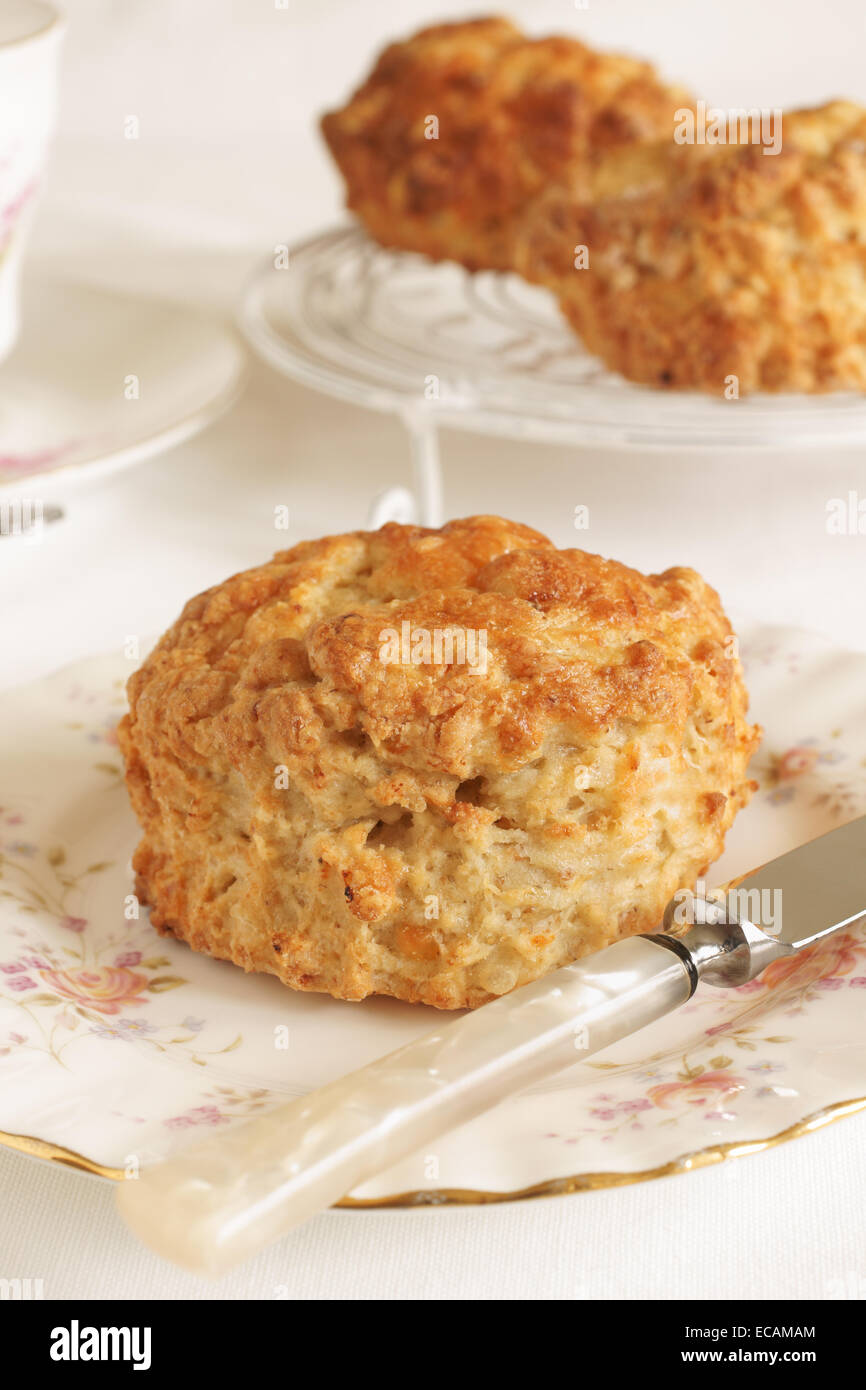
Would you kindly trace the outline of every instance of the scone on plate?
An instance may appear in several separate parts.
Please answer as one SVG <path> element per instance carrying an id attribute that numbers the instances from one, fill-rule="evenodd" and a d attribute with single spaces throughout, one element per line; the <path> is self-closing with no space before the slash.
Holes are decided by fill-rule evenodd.
<path id="1" fill-rule="evenodd" d="M 629 57 L 597 52 L 571 38 L 529 39 L 504 18 L 485 18 L 431 27 L 385 49 L 369 76 L 343 109 L 325 115 L 321 129 L 347 184 L 347 202 L 376 240 L 385 246 L 421 252 L 434 259 L 453 259 L 472 269 L 511 267 L 514 226 L 530 200 L 552 183 L 562 182 L 584 197 L 591 188 L 596 167 L 610 152 L 645 141 L 672 137 L 676 109 L 692 104 L 688 93 L 661 81 L 650 64 Z"/>
<path id="2" fill-rule="evenodd" d="M 649 576 L 580 550 L 558 550 L 541 533 L 497 517 L 480 515 L 433 530 L 396 524 L 300 544 L 194 598 L 128 684 L 130 711 L 119 728 L 129 790 L 144 833 L 134 858 L 138 891 L 158 929 L 248 970 L 270 972 L 291 987 L 356 1000 L 378 993 L 449 1009 L 474 1007 L 623 936 L 658 929 L 666 903 L 720 855 L 727 829 L 754 789 L 746 770 L 760 732 L 746 720 L 747 698 L 729 624 L 715 592 L 690 568 Z"/>
<path id="3" fill-rule="evenodd" d="M 851 103 L 837 103 L 784 115 L 780 152 L 768 155 L 759 144 L 676 145 L 672 140 L 637 152 L 637 164 L 607 163 L 607 193 L 591 207 L 578 190 L 554 189 L 534 204 L 522 225 L 514 256 L 520 273 L 553 289 L 566 316 L 590 350 L 632 381 L 663 387 L 690 388 L 732 396 L 756 390 L 817 392 L 866 388 L 866 110 Z M 574 254 L 579 245 L 587 248 L 582 260 Z"/>

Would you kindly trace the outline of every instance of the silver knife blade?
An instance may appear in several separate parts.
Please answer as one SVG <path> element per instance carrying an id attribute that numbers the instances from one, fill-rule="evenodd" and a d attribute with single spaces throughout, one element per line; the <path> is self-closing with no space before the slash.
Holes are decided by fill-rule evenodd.
<path id="1" fill-rule="evenodd" d="M 729 892 L 735 894 L 739 920 L 747 919 L 780 942 L 798 951 L 839 929 L 866 920 L 866 816 L 863 816 L 772 861 L 745 877 Z"/>

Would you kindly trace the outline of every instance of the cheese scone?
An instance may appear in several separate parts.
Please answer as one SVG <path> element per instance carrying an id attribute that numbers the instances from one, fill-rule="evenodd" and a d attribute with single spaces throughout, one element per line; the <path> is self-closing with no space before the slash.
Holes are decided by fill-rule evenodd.
<path id="1" fill-rule="evenodd" d="M 532 40 L 502 18 L 487 18 L 434 26 L 385 49 L 365 82 L 344 107 L 322 119 L 324 137 L 346 181 L 348 205 L 381 245 L 421 252 L 434 259 L 453 259 L 472 269 L 511 268 L 514 226 L 530 200 L 553 183 L 562 183 L 583 197 L 591 189 L 596 168 L 610 152 L 643 142 L 672 136 L 676 111 L 693 103 L 685 90 L 661 82 L 650 64 L 629 57 L 598 52 L 566 36 Z"/>
<path id="2" fill-rule="evenodd" d="M 765 153 L 761 144 L 660 144 L 636 152 L 630 165 L 607 163 L 607 193 L 591 206 L 579 192 L 557 187 L 535 202 L 522 223 L 515 251 L 516 269 L 555 292 L 563 312 L 588 347 L 609 366 L 633 381 L 662 387 L 693 388 L 734 397 L 756 390 L 817 392 L 866 388 L 866 110 L 852 103 L 837 102 L 784 115 L 779 153 Z"/>
<path id="3" fill-rule="evenodd" d="M 658 929 L 666 903 L 720 855 L 727 829 L 754 789 L 746 770 L 760 732 L 747 721 L 747 697 L 729 625 L 715 592 L 690 568 L 649 576 L 580 550 L 559 550 L 535 530 L 497 517 L 478 516 L 433 530 L 399 524 L 302 543 L 194 598 L 128 684 L 130 710 L 118 730 L 131 798 L 144 832 L 134 858 L 138 892 L 156 928 L 250 971 L 269 972 L 291 987 L 356 1000 L 378 993 L 449 1009 L 473 1007 L 626 935 Z"/>

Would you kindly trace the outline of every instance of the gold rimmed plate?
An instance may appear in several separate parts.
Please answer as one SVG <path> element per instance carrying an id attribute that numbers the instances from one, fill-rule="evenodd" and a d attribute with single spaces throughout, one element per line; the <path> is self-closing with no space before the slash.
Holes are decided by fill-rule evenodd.
<path id="1" fill-rule="evenodd" d="M 157 936 L 134 900 L 129 858 L 137 836 L 122 780 L 114 731 L 131 665 L 120 655 L 93 658 L 0 697 L 0 856 L 0 1144 L 112 1179 L 167 1155 L 212 1129 L 229 1126 L 363 1064 L 430 1028 L 435 1012 L 382 998 L 355 1004 L 287 991 L 274 979 L 245 974 Z M 349 1194 L 345 1206 L 481 1203 L 615 1186 L 683 1172 L 771 1147 L 866 1107 L 866 935 L 843 932 L 736 992 L 701 990 L 685 1008 L 609 1050 L 518 1096 Z M 768 731 L 752 770 L 761 788 L 734 828 L 711 882 L 723 882 L 866 810 L 866 655 L 842 651 L 813 636 L 788 630 L 758 628 L 741 643 L 755 715 Z"/>

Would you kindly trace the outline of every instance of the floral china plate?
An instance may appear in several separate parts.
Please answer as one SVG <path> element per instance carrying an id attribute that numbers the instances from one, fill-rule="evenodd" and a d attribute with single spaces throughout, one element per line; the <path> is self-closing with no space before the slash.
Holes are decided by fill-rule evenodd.
<path id="1" fill-rule="evenodd" d="M 0 698 L 0 1142 L 112 1178 L 167 1155 L 215 1128 L 230 1126 L 372 1060 L 442 1021 L 434 1011 L 384 998 L 351 1003 L 290 992 L 270 977 L 251 976 L 156 935 L 135 901 L 129 863 L 138 832 L 127 802 L 115 736 L 130 665 L 122 656 L 95 657 Z M 866 1106 L 866 933 L 847 930 L 735 992 L 702 987 L 689 1005 L 639 1034 L 523 1093 L 366 1184 L 347 1199 L 350 1204 L 475 1201 L 620 1184 L 684 1170 L 766 1148 Z M 866 811 L 866 655 L 837 650 L 818 637 L 782 629 L 758 629 L 741 644 L 755 715 L 767 728 L 752 769 L 761 789 L 733 829 L 710 883 L 724 881 Z"/>

